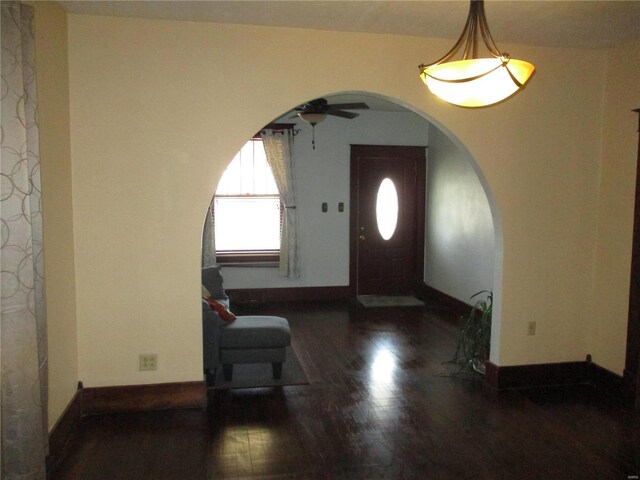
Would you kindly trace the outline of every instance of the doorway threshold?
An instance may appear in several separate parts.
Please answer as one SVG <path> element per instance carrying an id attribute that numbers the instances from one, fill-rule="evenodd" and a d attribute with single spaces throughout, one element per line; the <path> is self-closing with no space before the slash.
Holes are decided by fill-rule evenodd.
<path id="1" fill-rule="evenodd" d="M 360 304 L 366 308 L 393 307 L 409 307 L 424 306 L 425 303 L 413 296 L 396 296 L 374 295 L 358 295 L 357 299 Z"/>

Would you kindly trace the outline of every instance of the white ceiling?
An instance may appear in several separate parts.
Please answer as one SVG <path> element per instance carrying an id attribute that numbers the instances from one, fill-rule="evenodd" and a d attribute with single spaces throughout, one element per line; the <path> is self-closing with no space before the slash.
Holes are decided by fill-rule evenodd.
<path id="1" fill-rule="evenodd" d="M 204 1 L 180 0 L 119 0 L 76 0 L 59 2 L 69 13 L 231 23 L 322 29 L 327 30 L 399 34 L 457 39 L 464 25 L 469 5 L 467 0 L 387 1 L 353 0 L 347 1 L 283 0 L 241 1 L 212 0 Z M 499 48 L 502 43 L 520 43 L 536 45 L 587 48 L 605 48 L 640 39 L 640 0 L 603 1 L 599 0 L 532 0 L 522 1 L 486 0 L 485 9 L 490 29 Z"/>

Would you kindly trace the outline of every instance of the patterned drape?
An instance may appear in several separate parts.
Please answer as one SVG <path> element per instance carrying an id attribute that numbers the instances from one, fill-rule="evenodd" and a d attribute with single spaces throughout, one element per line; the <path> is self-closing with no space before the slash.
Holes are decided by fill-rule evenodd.
<path id="1" fill-rule="evenodd" d="M 202 266 L 203 268 L 216 265 L 215 242 L 215 237 L 213 215 L 213 201 L 208 208 L 203 228 L 202 247 Z"/>
<path id="2" fill-rule="evenodd" d="M 1 363 L 1 431 L 2 479 L 45 479 L 45 459 L 47 448 L 47 375 L 46 330 L 39 158 L 35 73 L 35 61 L 32 8 L 17 2 L 2 1 L 1 32 L 1 123 L 2 135 L 0 164 L 1 182 L 0 196 L 1 240 L 0 262 L 1 267 L 0 359 Z"/>
<path id="3" fill-rule="evenodd" d="M 293 162 L 292 158 L 293 144 L 293 134 L 292 130 L 276 131 L 267 129 L 260 132 L 266 154 L 267 160 L 272 170 L 285 210 L 282 225 L 280 253 L 280 273 L 284 276 L 291 278 L 300 278 L 300 268 L 297 221 L 297 215 L 295 195 Z"/>

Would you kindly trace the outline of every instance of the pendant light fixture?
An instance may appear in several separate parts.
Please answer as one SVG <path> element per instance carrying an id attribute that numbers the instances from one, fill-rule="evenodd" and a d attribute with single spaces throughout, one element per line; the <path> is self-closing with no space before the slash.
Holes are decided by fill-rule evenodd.
<path id="1" fill-rule="evenodd" d="M 483 0 L 471 0 L 468 17 L 461 35 L 451 50 L 435 63 L 419 65 L 420 76 L 432 93 L 449 103 L 465 107 L 483 107 L 497 103 L 513 95 L 525 85 L 535 70 L 534 65 L 522 60 L 511 59 L 508 53 L 500 52 L 491 36 L 485 14 Z M 478 39 L 479 35 L 491 55 L 478 59 Z M 462 60 L 451 61 L 463 46 Z"/>

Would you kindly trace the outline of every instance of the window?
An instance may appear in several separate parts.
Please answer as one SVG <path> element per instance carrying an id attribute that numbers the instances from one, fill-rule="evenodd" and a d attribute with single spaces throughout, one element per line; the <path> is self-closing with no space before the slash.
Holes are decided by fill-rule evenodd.
<path id="1" fill-rule="evenodd" d="M 398 194 L 395 185 L 391 179 L 385 178 L 381 183 L 377 193 L 376 208 L 376 217 L 378 229 L 381 236 L 385 241 L 389 240 L 393 235 L 396 229 L 398 217 Z"/>
<path id="2" fill-rule="evenodd" d="M 262 144 L 262 140 L 254 138 L 244 145 L 226 169 L 218 185 L 214 198 L 214 226 L 216 253 L 216 258 L 219 263 L 265 263 L 270 264 L 278 261 L 279 257 L 282 210 L 278 190 Z"/>

